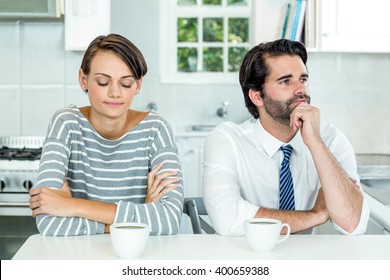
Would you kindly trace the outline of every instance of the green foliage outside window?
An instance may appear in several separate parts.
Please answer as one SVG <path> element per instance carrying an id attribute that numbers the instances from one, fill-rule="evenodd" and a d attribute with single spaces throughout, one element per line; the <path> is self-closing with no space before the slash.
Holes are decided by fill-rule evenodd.
<path id="1" fill-rule="evenodd" d="M 249 20 L 246 18 L 229 18 L 228 23 L 228 32 L 229 30 L 228 37 L 228 41 L 231 42 L 240 43 L 245 42 L 249 42 Z"/>
<path id="2" fill-rule="evenodd" d="M 179 48 L 178 49 L 178 58 L 177 56 L 178 64 L 178 69 L 176 69 L 180 72 L 196 72 L 197 70 L 197 62 L 198 58 L 197 49 L 195 48 L 191 48 L 181 47 Z"/>
<path id="3" fill-rule="evenodd" d="M 204 18 L 203 21 L 203 41 L 206 42 L 223 42 L 223 18 Z"/>
<path id="4" fill-rule="evenodd" d="M 249 29 L 249 17 L 200 17 L 197 16 L 193 17 L 177 17 L 177 72 L 235 72 L 239 71 L 243 58 L 248 50 L 250 38 Z M 229 6 L 233 6 L 248 5 L 248 0 L 228 0 L 224 1 L 220 0 L 178 0 L 178 6 L 199 4 L 208 9 L 208 6 L 222 6 L 222 4 Z M 202 30 L 199 30 L 199 24 L 202 24 Z M 226 25 L 227 32 L 223 31 Z M 209 7 L 212 9 L 218 9 L 215 7 Z"/>
<path id="5" fill-rule="evenodd" d="M 230 72 L 234 72 L 239 71 L 242 61 L 245 55 L 248 50 L 248 48 L 236 47 L 230 47 L 228 51 L 228 71 Z"/>
<path id="6" fill-rule="evenodd" d="M 177 22 L 178 28 L 177 38 L 178 42 L 197 42 L 198 40 L 198 31 L 197 26 L 198 28 L 198 22 L 197 18 L 178 18 Z"/>
<path id="7" fill-rule="evenodd" d="M 203 70 L 209 72 L 223 72 L 223 49 L 221 48 L 217 48 L 212 47 L 208 48 L 203 48 Z"/>
<path id="8" fill-rule="evenodd" d="M 177 4 L 180 6 L 191 5 L 196 5 L 198 1 L 194 0 L 177 0 Z M 202 6 L 203 5 L 222 5 L 222 0 L 205 0 L 201 1 Z M 228 0 L 227 3 L 227 5 L 247 5 L 247 0 Z"/>
<path id="9" fill-rule="evenodd" d="M 203 0 L 203 5 L 220 5 L 222 4 L 222 0 Z"/>

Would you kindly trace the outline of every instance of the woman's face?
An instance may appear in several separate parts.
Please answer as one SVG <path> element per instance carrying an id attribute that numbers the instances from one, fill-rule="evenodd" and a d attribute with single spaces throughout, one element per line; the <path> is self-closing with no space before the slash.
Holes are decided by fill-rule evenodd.
<path id="1" fill-rule="evenodd" d="M 113 53 L 108 51 L 99 51 L 92 60 L 89 75 L 85 75 L 81 69 L 80 70 L 79 78 L 81 87 L 85 90 L 88 90 L 89 99 L 91 106 L 91 112 L 99 115 L 103 117 L 114 118 L 112 119 L 123 117 L 127 112 L 132 103 L 134 96 L 138 94 L 141 88 L 142 83 L 142 79 L 136 81 L 130 69 L 120 57 Z"/>

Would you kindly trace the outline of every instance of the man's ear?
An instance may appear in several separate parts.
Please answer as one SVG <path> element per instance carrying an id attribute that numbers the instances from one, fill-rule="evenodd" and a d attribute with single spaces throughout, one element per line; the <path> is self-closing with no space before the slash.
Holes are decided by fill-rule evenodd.
<path id="1" fill-rule="evenodd" d="M 252 89 L 250 89 L 248 93 L 250 99 L 253 103 L 254 104 L 257 106 L 262 106 L 263 104 L 263 100 L 260 95 L 260 91 L 256 91 Z"/>
<path id="2" fill-rule="evenodd" d="M 80 67 L 79 72 L 79 82 L 80 86 L 84 91 L 88 91 L 88 86 L 87 77 L 84 73 L 82 69 Z"/>

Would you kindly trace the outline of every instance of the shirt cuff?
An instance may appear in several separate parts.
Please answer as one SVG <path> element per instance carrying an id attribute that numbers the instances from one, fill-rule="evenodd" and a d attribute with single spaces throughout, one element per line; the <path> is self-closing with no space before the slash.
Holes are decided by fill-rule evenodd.
<path id="1" fill-rule="evenodd" d="M 366 200 L 363 194 L 363 199 L 362 210 L 358 226 L 356 228 L 353 232 L 350 233 L 346 231 L 340 227 L 335 223 L 332 221 L 331 221 L 336 229 L 337 230 L 342 233 L 346 235 L 350 235 L 351 236 L 363 234 L 366 232 L 369 218 L 370 211 L 367 203 Z"/>

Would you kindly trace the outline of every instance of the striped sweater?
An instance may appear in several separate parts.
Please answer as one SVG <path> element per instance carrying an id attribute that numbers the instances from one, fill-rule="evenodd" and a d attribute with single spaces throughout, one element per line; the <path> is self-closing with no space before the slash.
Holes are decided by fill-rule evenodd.
<path id="1" fill-rule="evenodd" d="M 61 188 L 66 177 L 73 197 L 92 200 L 116 203 L 117 207 L 114 222 L 142 222 L 151 225 L 151 234 L 160 235 L 177 233 L 179 227 L 183 205 L 183 187 L 180 180 L 179 187 L 165 195 L 156 203 L 144 203 L 147 189 L 147 176 L 151 169 L 159 163 L 164 162 L 163 167 L 159 172 L 171 170 L 177 171 L 177 176 L 182 177 L 182 172 L 172 132 L 167 120 L 157 113 L 151 112 L 134 128 L 117 140 L 107 140 L 99 135 L 76 106 L 72 105 L 58 110 L 54 115 L 49 125 L 48 133 L 43 147 L 36 187 Z M 38 230 L 42 235 L 57 236 L 102 234 L 104 230 L 104 224 L 95 221 L 77 217 L 63 217 L 41 214 L 36 219 Z"/>

